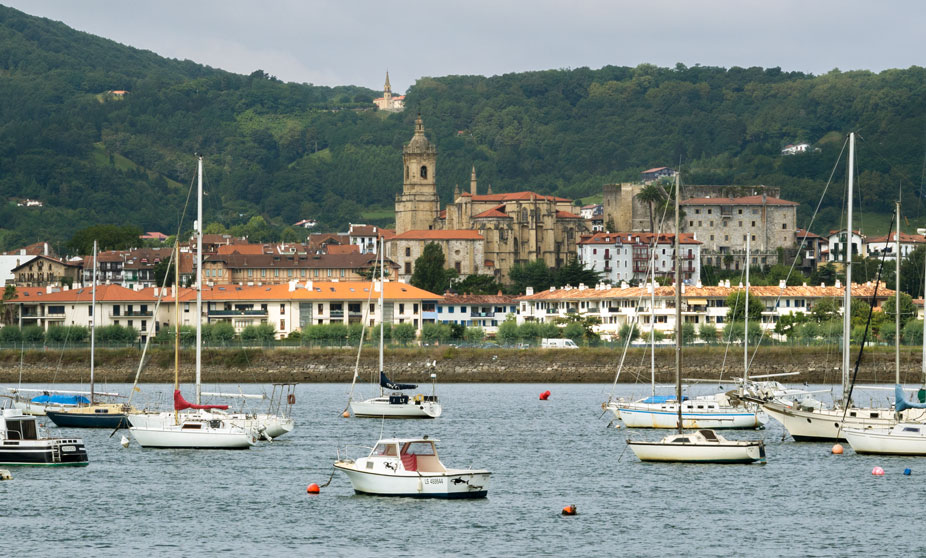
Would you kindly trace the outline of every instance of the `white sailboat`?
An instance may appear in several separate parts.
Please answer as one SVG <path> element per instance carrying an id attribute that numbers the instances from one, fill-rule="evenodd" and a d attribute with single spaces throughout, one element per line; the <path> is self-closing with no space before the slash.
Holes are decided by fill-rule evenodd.
<path id="1" fill-rule="evenodd" d="M 797 402 L 776 398 L 762 403 L 763 409 L 774 419 L 780 422 L 795 441 L 822 441 L 845 440 L 845 429 L 891 429 L 899 422 L 892 407 L 855 407 L 849 399 L 850 343 L 852 284 L 852 235 L 855 139 L 855 133 L 849 133 L 849 141 L 847 203 L 846 281 L 843 310 L 842 384 L 843 392 L 842 400 L 828 408 L 809 407 Z M 926 415 L 921 411 L 915 412 L 911 409 L 902 412 L 899 420 L 926 420 Z"/>
<path id="2" fill-rule="evenodd" d="M 843 432 L 846 439 L 856 453 L 863 454 L 894 455 L 926 455 L 926 422 L 899 422 L 891 428 L 845 428 Z M 905 397 L 900 377 L 900 289 L 896 288 L 895 298 L 895 417 L 908 409 L 926 409 L 926 403 L 908 401 Z M 896 245 L 896 279 L 899 286 L 901 252 L 899 227 L 900 217 L 900 205 L 898 201 L 895 214 L 898 225 Z M 923 378 L 926 379 L 926 359 L 922 363 Z M 926 339 L 926 328 L 924 328 L 924 339 Z M 926 341 L 922 349 L 926 352 Z"/>
<path id="3" fill-rule="evenodd" d="M 379 290 L 380 337 L 379 342 L 379 378 L 380 396 L 354 402 L 352 398 L 354 386 L 358 377 L 356 369 L 353 379 L 349 407 L 354 416 L 360 418 L 438 418 L 442 412 L 442 407 L 436 394 L 436 374 L 431 373 L 432 385 L 431 395 L 416 394 L 411 397 L 401 391 L 417 389 L 417 384 L 404 384 L 391 381 L 384 372 L 384 329 L 383 324 L 384 310 L 384 239 L 380 241 L 380 281 L 373 286 Z M 387 395 L 385 389 L 393 390 Z"/>
<path id="4" fill-rule="evenodd" d="M 425 498 L 438 498 L 457 499 L 486 497 L 491 473 L 483 469 L 449 469 L 439 460 L 435 444 L 438 440 L 425 437 L 419 438 L 395 438 L 381 439 L 367 457 L 355 460 L 339 459 L 334 463 L 334 467 L 346 473 L 356 493 L 363 494 Z"/>
<path id="5" fill-rule="evenodd" d="M 130 432 L 142 447 L 149 448 L 230 449 L 246 449 L 256 443 L 258 434 L 254 427 L 225 417 L 217 417 L 206 414 L 179 412 L 188 409 L 206 411 L 227 409 L 228 405 L 201 405 L 201 353 L 202 277 L 201 270 L 202 236 L 202 156 L 198 160 L 198 218 L 194 226 L 197 238 L 197 246 L 195 267 L 197 271 L 196 294 L 196 404 L 187 403 L 179 390 L 179 326 L 180 322 L 179 307 L 179 240 L 177 246 L 175 272 L 176 295 L 174 299 L 176 315 L 175 350 L 174 411 L 170 421 L 163 420 L 167 414 L 129 414 L 128 419 L 131 424 Z"/>
<path id="6" fill-rule="evenodd" d="M 627 444 L 638 458 L 643 461 L 697 463 L 748 463 L 765 461 L 765 449 L 763 440 L 730 441 L 708 429 L 701 429 L 691 434 L 682 433 L 685 426 L 682 405 L 676 405 L 675 426 L 678 432 L 655 442 L 628 439 Z M 682 361 L 681 292 L 681 264 L 679 238 L 679 218 L 680 180 L 676 174 L 675 209 L 676 231 L 674 251 L 675 269 L 675 307 L 676 311 L 675 352 L 676 401 L 682 401 L 681 365 Z"/>
<path id="7" fill-rule="evenodd" d="M 652 395 L 644 399 L 630 402 L 619 399 L 607 402 L 606 407 L 629 428 L 644 428 L 673 429 L 678 427 L 677 415 L 681 413 L 681 423 L 683 428 L 692 429 L 702 428 L 717 429 L 755 429 L 764 426 L 763 418 L 756 408 L 750 409 L 742 405 L 734 403 L 727 394 L 722 393 L 690 399 L 679 394 L 675 396 L 657 396 L 655 388 L 655 374 L 654 351 L 651 351 L 651 375 Z M 681 293 L 681 274 L 676 272 L 676 337 L 680 339 L 681 333 L 680 313 Z M 651 315 L 654 316 L 656 282 L 653 280 L 651 288 Z M 656 321 L 652 317 L 651 340 L 651 347 L 655 346 L 654 334 Z M 748 263 L 747 265 L 746 298 L 748 303 Z M 680 249 L 677 233 L 675 249 Z M 748 238 L 747 240 L 747 262 L 748 258 Z M 748 350 L 744 341 L 744 351 Z M 655 261 L 651 267 L 655 270 Z"/>

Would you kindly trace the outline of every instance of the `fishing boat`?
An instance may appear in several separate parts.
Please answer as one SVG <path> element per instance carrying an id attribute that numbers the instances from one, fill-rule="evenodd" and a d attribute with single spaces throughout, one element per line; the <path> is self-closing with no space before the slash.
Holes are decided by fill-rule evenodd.
<path id="1" fill-rule="evenodd" d="M 41 435 L 36 416 L 23 414 L 20 409 L 4 409 L 0 415 L 0 465 L 7 466 L 17 465 L 40 466 L 86 466 L 89 462 L 83 440 L 75 437 L 49 437 Z"/>
<path id="2" fill-rule="evenodd" d="M 628 439 L 627 444 L 640 461 L 695 463 L 739 463 L 766 462 L 765 449 L 763 440 L 729 441 L 709 429 L 700 429 L 692 434 L 684 434 L 685 422 L 683 416 L 683 405 L 675 404 L 675 425 L 677 433 L 654 442 Z M 681 370 L 682 366 L 681 265 L 679 237 L 679 223 L 680 179 L 676 174 L 675 205 L 676 232 L 674 245 L 675 271 L 675 350 L 676 402 L 683 401 L 682 392 Z"/>
<path id="3" fill-rule="evenodd" d="M 96 303 L 97 275 L 97 241 L 93 243 L 93 266 L 91 296 L 91 314 L 90 337 L 91 342 L 90 355 L 90 385 L 89 400 L 83 399 L 87 402 L 58 409 L 46 409 L 46 416 L 60 427 L 97 428 L 117 429 L 128 426 L 127 413 L 138 411 L 125 404 L 119 403 L 98 401 L 95 386 L 94 372 L 95 368 L 95 333 L 96 315 L 99 310 Z"/>
<path id="4" fill-rule="evenodd" d="M 334 463 L 334 467 L 344 472 L 348 477 L 356 493 L 386 496 L 401 496 L 419 498 L 438 498 L 457 499 L 486 497 L 491 473 L 483 469 L 447 469 L 439 459 L 436 447 L 437 440 L 425 436 L 420 438 L 391 438 L 379 440 L 368 456 L 356 460 L 340 459 Z"/>
<path id="5" fill-rule="evenodd" d="M 798 402 L 783 400 L 776 398 L 762 402 L 763 409 L 774 419 L 780 422 L 795 441 L 846 441 L 845 433 L 846 429 L 865 430 L 872 429 L 891 430 L 900 421 L 923 422 L 926 418 L 923 410 L 908 409 L 896 414 L 892 407 L 856 407 L 851 399 L 850 366 L 850 345 L 851 311 L 852 291 L 852 241 L 848 241 L 846 245 L 846 281 L 843 305 L 842 386 L 842 398 L 830 407 L 809 407 Z M 849 133 L 847 204 L 847 230 L 851 236 L 853 217 L 853 192 L 855 172 L 854 164 L 855 148 L 855 134 Z M 900 253 L 897 257 L 899 269 Z"/>
<path id="6" fill-rule="evenodd" d="M 353 391 L 358 375 L 358 369 L 355 368 L 348 405 L 355 418 L 436 418 L 441 415 L 442 407 L 436 393 L 436 374 L 431 373 L 432 389 L 431 395 L 417 394 L 410 396 L 402 391 L 417 389 L 417 384 L 407 384 L 394 382 L 387 377 L 384 371 L 384 335 L 383 318 L 385 281 L 384 274 L 384 239 L 380 241 L 380 281 L 373 284 L 374 288 L 379 290 L 380 335 L 379 344 L 379 396 L 359 401 L 353 401 Z M 384 390 L 392 390 L 388 395 Z"/>
<path id="7" fill-rule="evenodd" d="M 151 415 L 142 413 L 129 414 L 130 432 L 143 448 L 233 449 L 246 449 L 256 443 L 258 434 L 253 427 L 243 423 L 237 423 L 231 419 L 196 413 L 180 413 L 188 408 L 199 411 L 228 410 L 228 405 L 201 405 L 201 384 L 202 274 L 197 272 L 196 291 L 196 403 L 189 403 L 183 398 L 179 386 L 179 342 L 180 336 L 179 265 L 174 265 L 176 289 L 175 306 L 175 356 L 174 411 L 170 422 L 152 417 L 165 417 L 164 413 Z M 198 160 L 198 218 L 195 224 L 197 243 L 195 270 L 201 270 L 202 244 L 202 156 Z M 179 263 L 179 240 L 174 254 Z"/>

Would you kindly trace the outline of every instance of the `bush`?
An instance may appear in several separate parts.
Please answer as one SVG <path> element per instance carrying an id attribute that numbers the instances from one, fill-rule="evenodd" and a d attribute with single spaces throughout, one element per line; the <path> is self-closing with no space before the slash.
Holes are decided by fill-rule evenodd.
<path id="1" fill-rule="evenodd" d="M 261 324 L 257 325 L 252 325 L 245 327 L 241 334 L 242 340 L 249 341 L 258 341 L 262 343 L 274 340 L 275 336 L 275 329 L 269 324 Z"/>
<path id="2" fill-rule="evenodd" d="M 416 335 L 416 329 L 412 323 L 403 323 L 393 326 L 392 331 L 392 337 L 395 341 L 405 345 L 415 339 Z"/>
<path id="3" fill-rule="evenodd" d="M 705 323 L 700 325 L 698 329 L 698 334 L 701 339 L 706 342 L 713 345 L 717 340 L 717 336 L 718 330 L 714 325 Z"/>
<path id="4" fill-rule="evenodd" d="M 23 340 L 22 332 L 18 326 L 12 325 L 8 325 L 0 328 L 0 343 L 5 344 L 18 344 Z"/>
<path id="5" fill-rule="evenodd" d="M 544 338 L 561 338 L 563 334 L 562 329 L 554 323 L 550 322 L 544 322 L 539 324 L 540 332 L 539 337 Z"/>
<path id="6" fill-rule="evenodd" d="M 210 341 L 216 343 L 227 343 L 233 340 L 236 333 L 233 325 L 228 322 L 219 322 L 212 324 Z"/>
<path id="7" fill-rule="evenodd" d="M 44 330 L 40 326 L 34 325 L 23 327 L 22 330 L 22 340 L 27 343 L 38 344 L 44 342 Z"/>
<path id="8" fill-rule="evenodd" d="M 535 343 L 540 337 L 542 329 L 538 323 L 534 322 L 525 322 L 518 327 L 518 337 L 522 342 Z"/>
<path id="9" fill-rule="evenodd" d="M 446 342 L 452 337 L 452 329 L 449 324 L 443 323 L 425 323 L 422 328 L 422 340 L 428 343 L 441 342 Z"/>
<path id="10" fill-rule="evenodd" d="M 466 342 L 473 343 L 477 343 L 482 342 L 485 338 L 485 331 L 480 327 L 466 327 L 463 334 L 463 338 Z"/>
<path id="11" fill-rule="evenodd" d="M 506 320 L 499 326 L 496 336 L 497 339 L 500 343 L 507 344 L 515 343 L 518 339 L 519 329 L 515 320 Z"/>
<path id="12" fill-rule="evenodd" d="M 363 331 L 364 327 L 362 323 L 356 322 L 348 325 L 348 329 L 347 334 L 348 343 L 352 346 L 356 346 L 360 341 L 361 335 Z M 364 336 L 366 335 L 364 332 Z"/>
<path id="13" fill-rule="evenodd" d="M 907 345 L 922 345 L 923 327 L 923 321 L 919 320 L 910 321 L 902 328 L 902 342 Z"/>
<path id="14" fill-rule="evenodd" d="M 573 322 L 566 325 L 563 329 L 563 333 L 564 337 L 571 339 L 578 345 L 582 345 L 585 335 L 585 329 L 580 323 Z"/>
<path id="15" fill-rule="evenodd" d="M 895 323 L 891 322 L 887 322 L 881 325 L 879 333 L 879 337 L 881 341 L 887 344 L 894 344 L 896 335 L 896 330 Z"/>
<path id="16" fill-rule="evenodd" d="M 372 330 L 369 338 L 372 343 L 378 344 L 380 336 L 380 328 L 383 327 L 383 334 L 384 342 L 388 343 L 392 338 L 392 324 L 388 323 L 384 324 L 377 324 Z"/>
<path id="17" fill-rule="evenodd" d="M 89 329 L 81 326 L 64 326 L 56 325 L 48 328 L 45 335 L 46 343 L 64 344 L 69 343 L 86 343 L 89 339 Z"/>
<path id="18" fill-rule="evenodd" d="M 625 323 L 619 330 L 618 335 L 620 340 L 622 344 L 627 344 L 628 338 L 631 342 L 636 339 L 640 337 L 640 330 L 637 324 Z"/>
<path id="19" fill-rule="evenodd" d="M 696 330 L 694 324 L 688 323 L 683 323 L 681 329 L 682 343 L 687 345 L 691 343 L 695 339 L 696 335 Z"/>
<path id="20" fill-rule="evenodd" d="M 95 333 L 96 341 L 100 343 L 121 344 L 136 343 L 139 333 L 135 328 L 125 327 L 118 325 L 111 325 L 98 328 L 96 328 Z M 195 330 L 193 330 L 193 337 L 195 340 Z M 183 328 L 181 328 L 181 337 L 183 334 Z"/>

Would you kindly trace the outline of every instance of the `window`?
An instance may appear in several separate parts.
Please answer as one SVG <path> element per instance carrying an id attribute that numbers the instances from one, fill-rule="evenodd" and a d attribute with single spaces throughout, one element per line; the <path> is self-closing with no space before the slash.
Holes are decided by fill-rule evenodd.
<path id="1" fill-rule="evenodd" d="M 147 320 L 143 320 L 141 323 L 140 331 L 144 332 L 147 331 Z"/>
<path id="2" fill-rule="evenodd" d="M 754 235 L 751 235 L 751 241 L 755 241 L 756 239 L 756 235 L 752 234 Z"/>
<path id="3" fill-rule="evenodd" d="M 375 305 L 376 304 L 372 303 L 370 304 L 369 305 L 369 313 L 371 314 L 375 313 Z"/>
<path id="4" fill-rule="evenodd" d="M 91 305 L 92 306 L 88 306 L 88 316 L 92 317 L 93 315 L 93 306 Z"/>
<path id="5" fill-rule="evenodd" d="M 695 209 L 695 214 L 700 214 L 700 209 Z"/>
<path id="6" fill-rule="evenodd" d="M 410 247 L 406 247 L 405 250 L 405 255 L 406 257 L 410 257 L 411 256 L 411 252 Z"/>
<path id="7" fill-rule="evenodd" d="M 754 221 L 752 221 L 751 224 L 752 227 L 755 227 L 756 226 L 756 222 Z"/>
<path id="8" fill-rule="evenodd" d="M 413 313 L 417 314 L 419 310 L 419 306 L 416 302 L 414 305 L 413 303 Z"/>
<path id="9" fill-rule="evenodd" d="M 285 319 L 282 319 L 281 318 L 279 327 L 280 331 L 285 331 L 286 328 L 285 323 Z"/>
<path id="10" fill-rule="evenodd" d="M 702 225 L 702 221 L 699 220 L 698 222 L 698 226 L 701 227 Z"/>
<path id="11" fill-rule="evenodd" d="M 428 171 L 427 166 L 423 165 L 422 165 L 420 169 L 420 178 L 425 179 L 429 178 L 428 177 Z"/>
<path id="12" fill-rule="evenodd" d="M 461 272 L 461 262 L 458 261 L 454 263 L 454 266 L 457 273 L 460 274 Z"/>
<path id="13" fill-rule="evenodd" d="M 713 221 L 709 221 L 709 226 L 712 227 L 714 226 L 714 222 Z"/>
<path id="14" fill-rule="evenodd" d="M 260 274 L 262 278 L 265 277 L 266 277 L 266 269 L 261 269 L 261 274 Z"/>
<path id="15" fill-rule="evenodd" d="M 455 307 L 453 306 L 449 306 L 448 309 L 448 313 L 454 313 L 455 309 Z"/>
<path id="16" fill-rule="evenodd" d="M 404 265 L 404 273 L 406 274 L 410 274 L 412 273 L 411 266 L 411 262 L 405 262 Z"/>
<path id="17" fill-rule="evenodd" d="M 320 302 L 317 306 L 317 314 L 322 315 L 324 312 L 324 305 L 321 303 Z"/>
<path id="18" fill-rule="evenodd" d="M 738 214 L 742 215 L 743 214 L 743 210 L 742 209 L 738 209 Z"/>
<path id="19" fill-rule="evenodd" d="M 710 235 L 710 240 L 713 241 L 714 239 L 714 235 Z"/>
<path id="20" fill-rule="evenodd" d="M 690 227 L 693 227 L 694 225 L 694 221 L 690 221 L 689 224 Z"/>
<path id="21" fill-rule="evenodd" d="M 786 223 L 782 223 L 782 229 L 785 230 L 786 230 L 787 226 Z"/>
<path id="22" fill-rule="evenodd" d="M 404 303 L 400 303 L 399 306 L 399 314 L 404 314 L 405 312 L 405 307 Z"/>
<path id="23" fill-rule="evenodd" d="M 113 305 L 113 309 L 112 314 L 114 316 L 120 316 L 120 306 L 118 305 Z"/>
<path id="24" fill-rule="evenodd" d="M 285 304 L 280 304 L 280 315 L 285 315 Z"/>
<path id="25" fill-rule="evenodd" d="M 712 214 L 712 209 L 707 209 L 707 214 L 710 215 Z"/>
<path id="26" fill-rule="evenodd" d="M 743 221 L 739 220 L 741 221 L 738 221 L 738 226 L 741 227 L 743 226 Z"/>

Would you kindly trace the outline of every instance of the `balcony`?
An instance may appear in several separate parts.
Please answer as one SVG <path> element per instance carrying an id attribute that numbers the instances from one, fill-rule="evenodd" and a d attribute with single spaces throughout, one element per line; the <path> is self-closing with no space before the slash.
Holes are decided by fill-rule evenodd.
<path id="1" fill-rule="evenodd" d="M 329 316 L 331 318 L 343 318 L 344 316 L 344 311 L 342 310 L 331 310 Z"/>
<path id="2" fill-rule="evenodd" d="M 495 317 L 496 313 L 494 312 L 471 312 L 471 317 L 488 318 Z"/>
<path id="3" fill-rule="evenodd" d="M 207 314 L 210 317 L 233 317 L 246 316 L 267 317 L 267 310 L 209 310 Z"/>
<path id="4" fill-rule="evenodd" d="M 116 316 L 111 315 L 111 317 L 152 317 L 153 315 L 153 311 L 126 311 L 120 316 L 116 315 Z"/>

